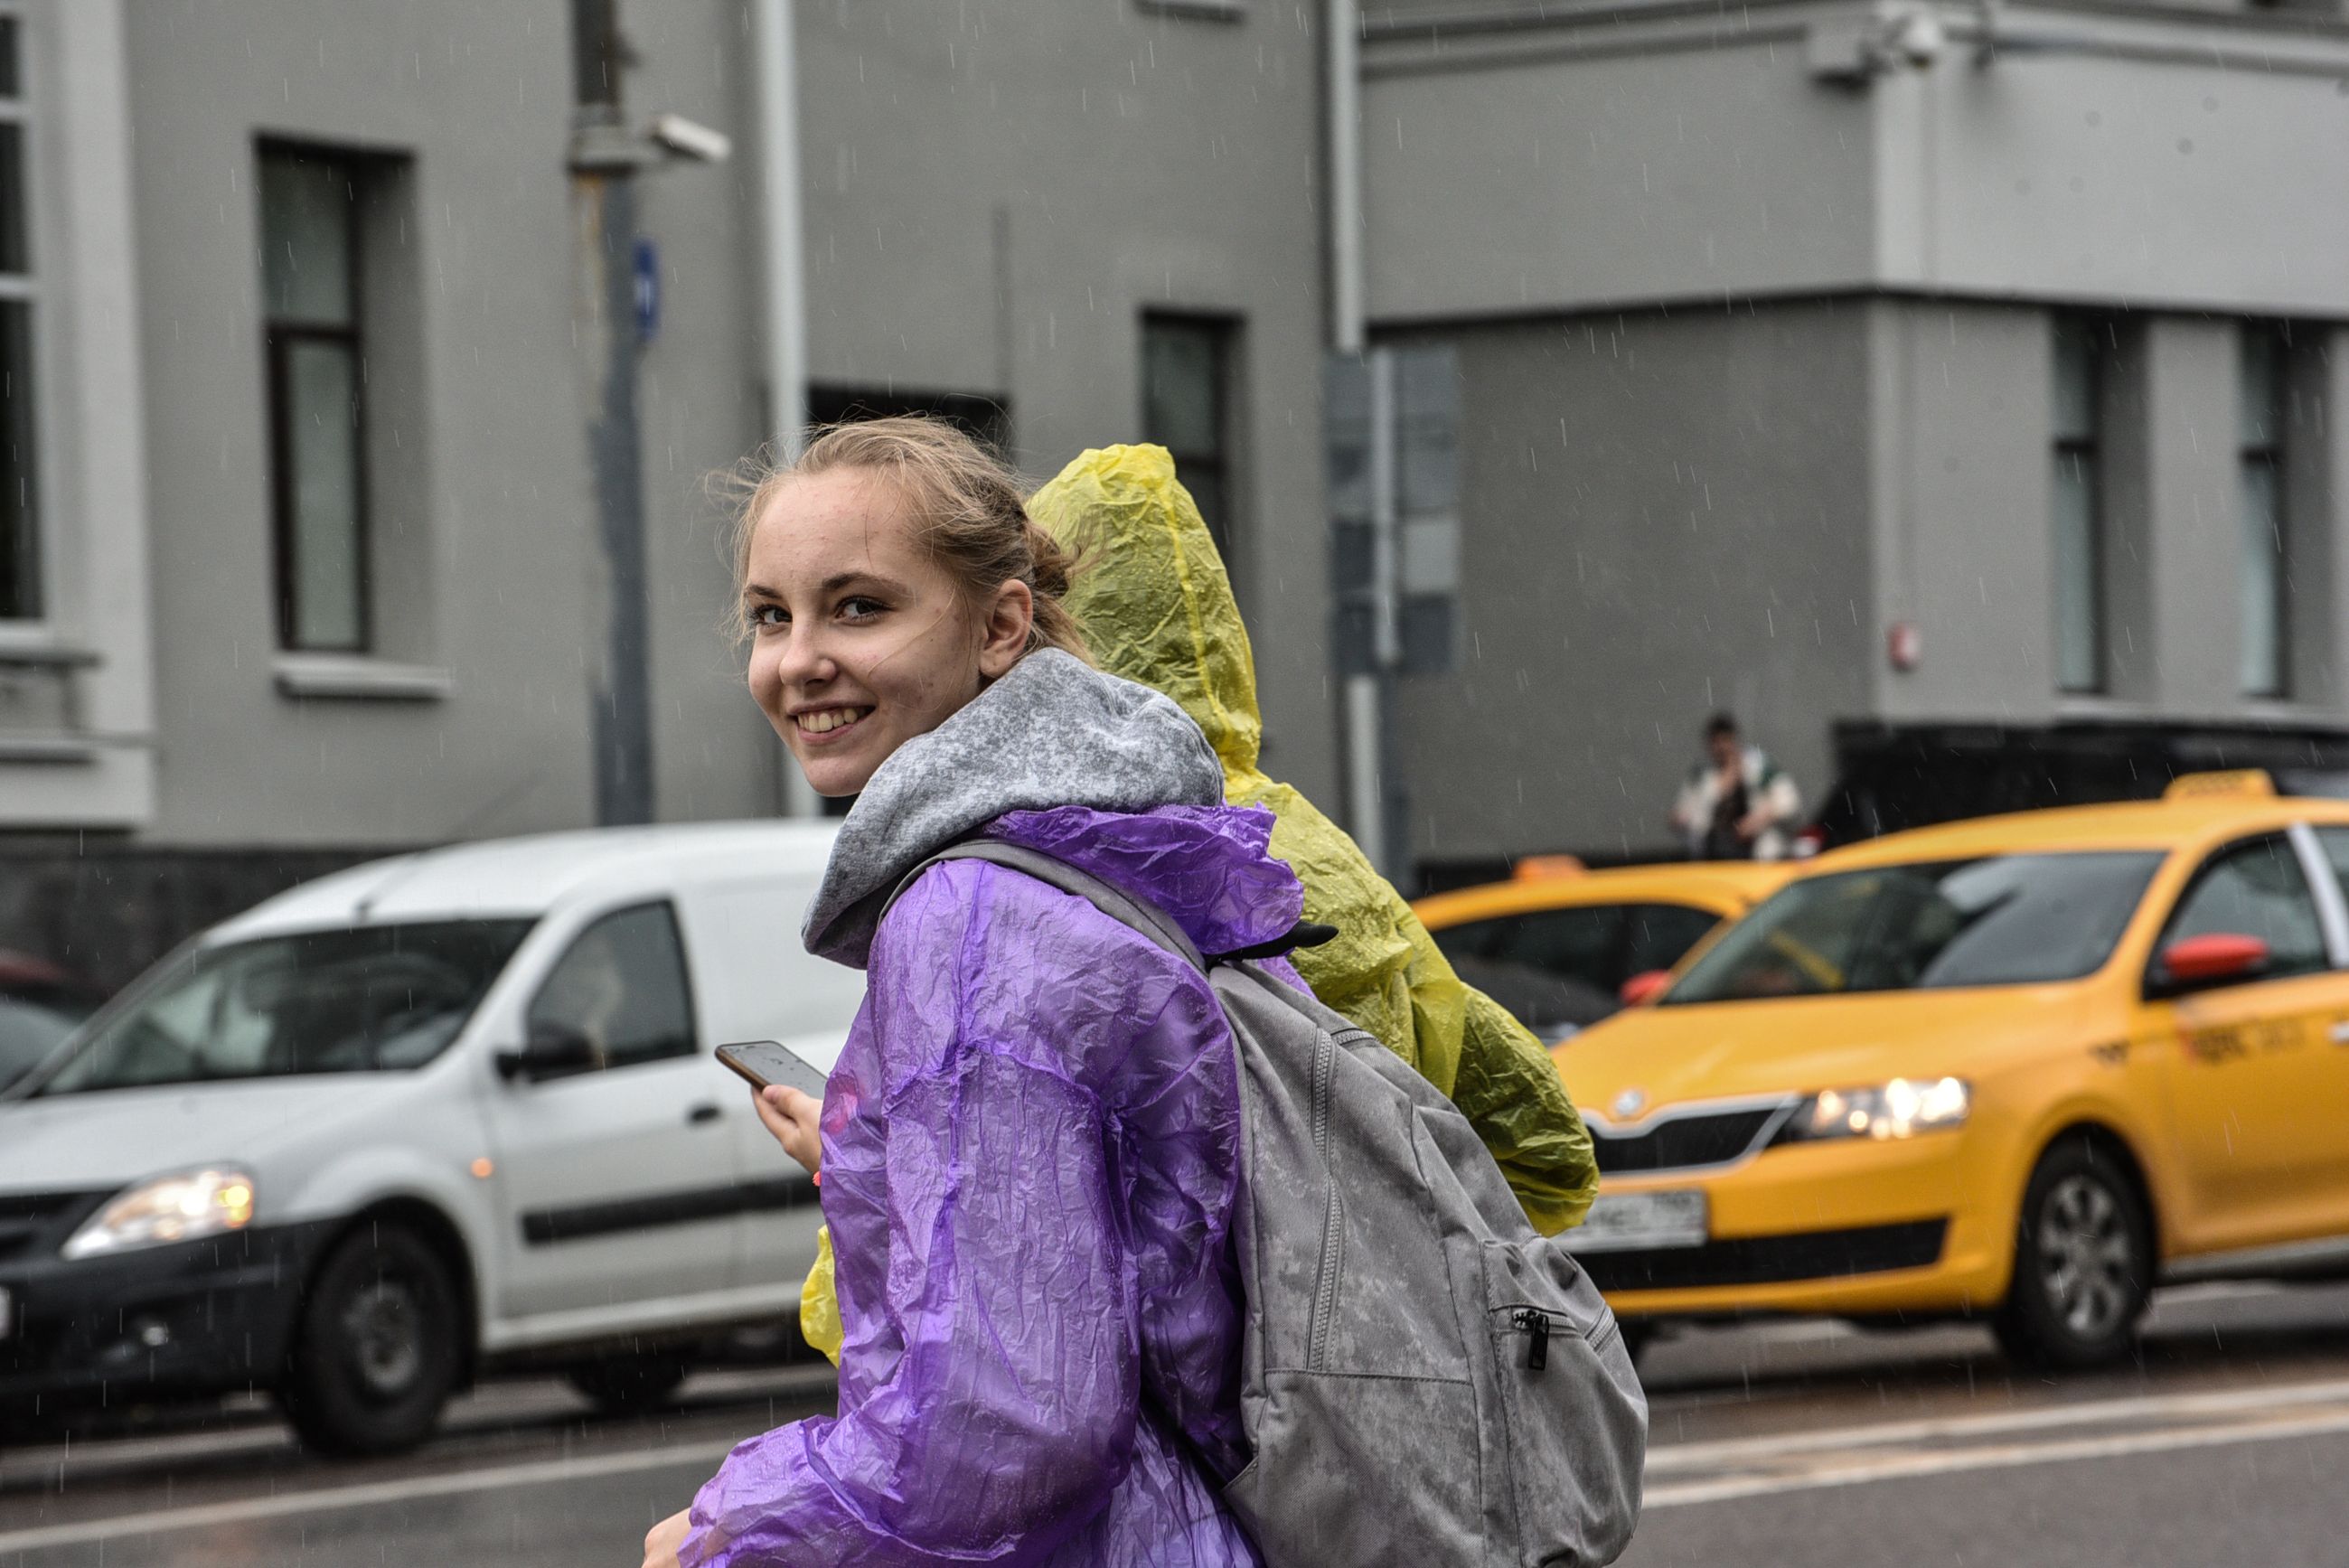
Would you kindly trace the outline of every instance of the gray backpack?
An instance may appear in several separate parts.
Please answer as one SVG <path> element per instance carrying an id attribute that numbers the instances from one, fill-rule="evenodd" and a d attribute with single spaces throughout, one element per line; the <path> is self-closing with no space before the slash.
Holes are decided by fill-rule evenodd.
<path id="1" fill-rule="evenodd" d="M 1245 1119 L 1243 1189 L 1237 1243 L 1247 1302 L 1241 1415 L 1255 1457 L 1223 1493 L 1272 1568 L 1330 1564 L 1512 1568 L 1609 1563 L 1627 1545 L 1639 1515 L 1647 1421 L 1645 1400 L 1612 1314 L 1568 1252 L 1532 1230 L 1489 1153 L 1447 1099 L 1372 1037 L 1248 961 L 1206 960 L 1165 913 L 1049 855 L 980 839 L 953 846 L 905 877 L 898 892 L 937 860 L 976 858 L 1016 869 L 1093 904 L 1207 974 L 1237 1039 Z"/>

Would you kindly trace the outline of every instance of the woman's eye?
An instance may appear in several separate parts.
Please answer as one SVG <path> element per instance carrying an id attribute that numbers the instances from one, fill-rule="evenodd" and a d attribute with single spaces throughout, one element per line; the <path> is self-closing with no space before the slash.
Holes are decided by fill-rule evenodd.
<path id="1" fill-rule="evenodd" d="M 790 617 L 787 611 L 778 604 L 768 603 L 755 606 L 750 610 L 750 620 L 754 627 L 773 627 L 788 624 Z"/>
<path id="2" fill-rule="evenodd" d="M 853 621 L 870 619 L 884 612 L 885 607 L 876 600 L 864 597 L 853 597 L 841 603 L 840 611 L 843 618 Z"/>

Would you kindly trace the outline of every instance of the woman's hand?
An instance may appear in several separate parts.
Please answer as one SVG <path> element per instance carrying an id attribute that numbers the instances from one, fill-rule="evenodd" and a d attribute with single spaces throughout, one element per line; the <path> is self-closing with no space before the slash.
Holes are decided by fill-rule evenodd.
<path id="1" fill-rule="evenodd" d="M 819 1171 L 821 1153 L 819 1124 L 823 1108 L 821 1100 L 788 1086 L 773 1085 L 753 1091 L 754 1108 L 760 1119 L 782 1148 L 783 1151 L 814 1176 Z"/>
<path id="2" fill-rule="evenodd" d="M 654 1526 L 645 1538 L 645 1553 L 642 1568 L 680 1568 L 678 1553 L 690 1529 L 689 1510 L 671 1516 Z"/>

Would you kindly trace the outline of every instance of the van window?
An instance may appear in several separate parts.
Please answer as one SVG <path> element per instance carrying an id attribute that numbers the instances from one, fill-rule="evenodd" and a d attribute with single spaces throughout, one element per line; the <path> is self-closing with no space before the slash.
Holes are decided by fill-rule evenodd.
<path id="1" fill-rule="evenodd" d="M 417 1068 L 438 1056 L 452 1041 L 533 923 L 525 918 L 400 923 L 268 937 L 194 950 L 162 968 L 98 1019 L 88 1037 L 37 1092 L 46 1094 L 230 1079 Z"/>
<path id="2" fill-rule="evenodd" d="M 600 917 L 581 932 L 545 978 L 527 1012 L 529 1036 L 576 1037 L 588 1042 L 598 1071 L 696 1054 L 696 1030 L 683 950 L 673 912 L 666 901 L 630 907 Z"/>

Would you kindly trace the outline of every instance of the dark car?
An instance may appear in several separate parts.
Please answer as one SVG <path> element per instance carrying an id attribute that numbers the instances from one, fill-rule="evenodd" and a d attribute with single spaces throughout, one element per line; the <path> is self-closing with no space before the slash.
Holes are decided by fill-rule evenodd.
<path id="1" fill-rule="evenodd" d="M 1813 853 L 1882 834 L 1970 818 L 2035 809 L 2158 799 L 2171 781 L 2182 774 L 2247 769 L 2264 769 L 2282 793 L 2349 799 L 2349 732 L 2303 727 L 2080 721 L 2042 726 L 1846 723 L 1835 727 L 1837 782 L 1821 797 L 1819 813 L 1797 841 L 1800 851 Z"/>

